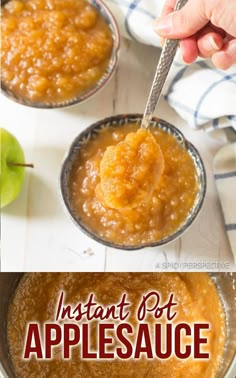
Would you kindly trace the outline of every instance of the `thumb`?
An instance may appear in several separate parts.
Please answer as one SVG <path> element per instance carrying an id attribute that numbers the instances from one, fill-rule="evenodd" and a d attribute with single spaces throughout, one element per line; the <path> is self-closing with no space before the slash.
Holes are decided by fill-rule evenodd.
<path id="1" fill-rule="evenodd" d="M 182 39 L 190 36 L 194 34 L 205 26 L 209 22 L 209 18 L 207 17 L 203 0 L 189 0 L 186 4 L 181 10 L 171 13 L 156 20 L 154 28 L 155 32 L 164 38 Z"/>

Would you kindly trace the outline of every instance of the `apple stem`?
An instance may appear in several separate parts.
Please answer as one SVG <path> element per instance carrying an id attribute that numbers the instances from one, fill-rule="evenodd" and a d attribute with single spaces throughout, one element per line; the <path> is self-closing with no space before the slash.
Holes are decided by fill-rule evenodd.
<path id="1" fill-rule="evenodd" d="M 7 164 L 11 166 L 17 166 L 21 167 L 34 168 L 34 165 L 32 164 L 18 163 L 8 162 Z"/>

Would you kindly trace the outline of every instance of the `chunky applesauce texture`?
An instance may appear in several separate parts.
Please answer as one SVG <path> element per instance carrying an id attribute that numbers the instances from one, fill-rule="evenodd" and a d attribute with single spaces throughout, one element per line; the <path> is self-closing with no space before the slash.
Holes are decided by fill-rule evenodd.
<path id="1" fill-rule="evenodd" d="M 140 125 L 133 123 L 118 127 L 112 127 L 104 129 L 90 140 L 87 144 L 82 146 L 73 166 L 69 182 L 72 205 L 85 227 L 104 239 L 120 245 L 140 245 L 161 240 L 178 230 L 184 222 L 194 205 L 199 187 L 195 166 L 193 160 L 186 150 L 178 143 L 175 137 L 162 130 L 152 127 L 147 133 L 149 143 L 139 143 L 145 130 L 138 131 L 134 136 Z M 136 180 L 129 181 L 133 173 Z M 115 146 L 119 146 L 115 153 L 112 153 Z M 152 162 L 156 153 L 156 163 Z M 134 193 L 134 202 L 130 197 Z"/>
<path id="2" fill-rule="evenodd" d="M 7 335 L 10 354 L 17 378 L 111 378 L 158 378 L 215 378 L 222 362 L 225 342 L 226 329 L 224 309 L 215 285 L 207 273 L 82 273 L 29 273 L 24 276 L 19 285 L 14 296 L 8 312 Z M 28 323 L 38 323 L 43 326 L 44 322 L 53 322 L 61 291 L 65 292 L 65 303 L 75 307 L 78 302 L 86 303 L 90 293 L 94 293 L 97 302 L 103 306 L 109 306 L 119 302 L 123 293 L 127 293 L 128 302 L 132 305 L 128 321 L 135 329 L 138 325 L 135 314 L 143 295 L 154 290 L 159 293 L 164 304 L 172 292 L 177 305 L 175 309 L 177 315 L 173 323 L 186 323 L 190 325 L 197 322 L 210 324 L 210 329 L 207 333 L 207 344 L 204 350 L 210 353 L 211 358 L 198 360 L 191 358 L 180 360 L 173 356 L 166 360 L 148 359 L 143 356 L 139 359 L 87 360 L 80 358 L 80 345 L 74 346 L 72 350 L 72 359 L 61 359 L 61 350 L 64 345 L 54 347 L 53 360 L 36 360 L 34 354 L 28 361 L 22 358 Z M 89 350 L 97 350 L 98 340 L 97 326 L 96 321 L 90 331 Z M 165 324 L 165 319 L 155 319 L 151 311 L 144 320 L 151 326 L 161 321 Z M 135 336 L 124 335 L 134 342 Z M 113 333 L 108 333 L 108 337 L 113 337 Z M 113 320 L 105 320 L 106 324 Z M 75 323 L 81 326 L 81 321 Z M 59 322 L 68 322 L 67 319 Z"/>
<path id="3" fill-rule="evenodd" d="M 85 92 L 97 83 L 107 69 L 113 45 L 112 33 L 107 23 L 94 6 L 84 0 L 11 0 L 2 7 L 1 31 L 2 35 L 1 62 L 2 66 L 2 80 L 5 86 L 22 97 L 34 102 L 59 102 L 69 100 Z"/>
<path id="4" fill-rule="evenodd" d="M 130 133 L 126 136 L 125 140 L 115 145 L 107 147 L 100 164 L 100 185 L 101 197 L 107 206 L 115 209 L 136 207 L 150 198 L 161 176 L 164 166 L 164 159 L 160 148 L 155 139 L 152 135 L 149 130 L 140 128 L 136 133 Z"/>

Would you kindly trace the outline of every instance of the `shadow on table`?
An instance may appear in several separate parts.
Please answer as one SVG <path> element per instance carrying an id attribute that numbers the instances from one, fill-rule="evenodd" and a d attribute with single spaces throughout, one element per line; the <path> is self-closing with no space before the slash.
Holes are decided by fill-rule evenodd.
<path id="1" fill-rule="evenodd" d="M 105 117 L 111 115 L 113 107 L 113 99 L 110 93 L 113 91 L 113 87 L 116 79 L 115 79 L 117 71 L 109 82 L 101 91 L 94 95 L 94 97 L 90 98 L 83 103 L 74 105 L 66 108 L 59 109 L 57 110 L 76 117 L 85 115 L 91 118 L 100 119 Z"/>

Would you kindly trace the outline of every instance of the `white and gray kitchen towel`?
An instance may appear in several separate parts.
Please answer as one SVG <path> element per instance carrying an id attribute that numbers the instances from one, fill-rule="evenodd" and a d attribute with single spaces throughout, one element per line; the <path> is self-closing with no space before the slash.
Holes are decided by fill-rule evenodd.
<path id="1" fill-rule="evenodd" d="M 187 65 L 182 62 L 179 53 L 178 53 L 168 78 L 164 91 L 165 98 L 169 103 L 179 114 L 187 122 L 190 127 L 197 129 L 201 127 L 208 131 L 215 133 L 231 128 L 231 136 L 228 140 L 228 144 L 219 151 L 215 158 L 214 165 L 214 173 L 218 192 L 220 198 L 225 221 L 225 228 L 227 232 L 232 250 L 236 262 L 236 143 L 231 143 L 236 141 L 236 65 L 225 72 L 215 68 L 212 64 L 210 60 L 200 60 L 193 64 Z M 104 0 L 116 17 L 121 33 L 125 37 L 130 38 L 142 43 L 148 44 L 160 47 L 160 40 L 153 30 L 153 22 L 160 14 L 165 1 L 163 0 Z M 227 131 L 226 135 L 230 135 Z"/>

